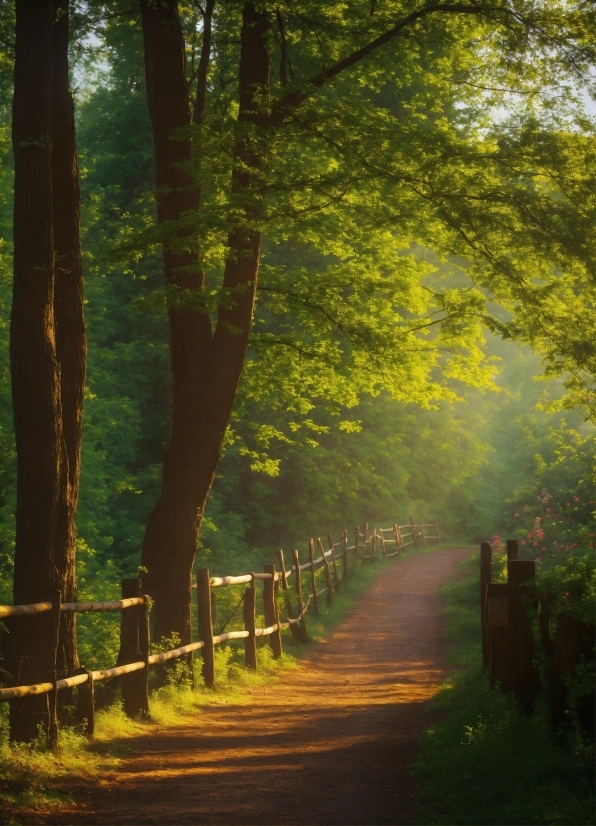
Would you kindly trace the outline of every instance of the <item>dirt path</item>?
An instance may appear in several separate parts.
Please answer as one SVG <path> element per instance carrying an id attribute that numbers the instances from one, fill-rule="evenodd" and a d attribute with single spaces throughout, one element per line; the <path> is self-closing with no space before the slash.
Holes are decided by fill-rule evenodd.
<path id="1" fill-rule="evenodd" d="M 81 803 L 59 823 L 144 824 L 412 824 L 414 787 L 408 773 L 425 722 L 423 709 L 443 678 L 445 665 L 441 635 L 444 622 L 437 590 L 470 552 L 459 548 L 432 554 L 416 556 L 385 569 L 386 573 L 361 599 L 339 628 L 293 672 L 285 673 L 278 682 L 254 691 L 250 705 L 216 705 L 207 707 L 195 725 L 169 730 L 132 742 L 132 749 L 117 772 L 98 780 L 94 786 L 76 790 Z"/>

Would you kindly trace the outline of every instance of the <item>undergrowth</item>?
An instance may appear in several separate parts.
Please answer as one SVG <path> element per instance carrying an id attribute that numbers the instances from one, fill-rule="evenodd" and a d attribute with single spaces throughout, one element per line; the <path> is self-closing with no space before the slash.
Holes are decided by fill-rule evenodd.
<path id="1" fill-rule="evenodd" d="M 462 565 L 463 580 L 449 583 L 443 590 L 448 603 L 448 636 L 452 644 L 452 658 L 455 672 L 432 702 L 430 712 L 440 720 L 425 731 L 421 752 L 414 769 L 421 785 L 418 822 L 422 824 L 545 824 L 568 824 L 574 826 L 594 823 L 594 744 L 572 728 L 565 734 L 552 732 L 546 699 L 541 695 L 532 716 L 523 715 L 513 698 L 490 686 L 482 667 L 478 610 L 478 556 L 474 555 Z"/>
<path id="2" fill-rule="evenodd" d="M 306 618 L 309 645 L 295 642 L 287 630 L 283 635 L 284 655 L 275 661 L 267 641 L 258 639 L 258 668 L 256 672 L 244 668 L 243 643 L 215 646 L 216 685 L 214 689 L 205 688 L 200 675 L 200 657 L 196 658 L 192 683 L 186 665 L 178 660 L 168 672 L 168 685 L 150 691 L 150 718 L 146 720 L 131 720 L 124 714 L 116 691 L 114 703 L 96 713 L 94 738 L 89 740 L 83 733 L 83 726 L 60 727 L 58 747 L 49 751 L 42 739 L 30 745 L 9 744 L 8 739 L 8 703 L 0 704 L 0 819 L 7 823 L 20 823 L 23 816 L 36 822 L 55 806 L 69 807 L 69 796 L 60 789 L 60 782 L 67 777 L 91 777 L 115 769 L 127 750 L 127 740 L 142 735 L 149 737 L 162 728 L 188 725 L 191 718 L 196 719 L 205 705 L 231 703 L 250 703 L 252 695 L 262 686 L 276 679 L 285 672 L 296 668 L 300 657 L 305 656 L 337 626 L 356 603 L 359 597 L 388 566 L 417 553 L 431 553 L 446 546 L 413 550 L 399 558 L 385 560 L 381 556 L 372 564 L 351 566 L 348 580 L 342 583 L 333 602 L 328 604 L 324 595 L 319 600 L 318 618 L 311 603 Z M 218 595 L 218 613 L 225 618 L 229 603 L 234 604 L 239 595 L 228 589 L 225 594 Z M 238 616 L 228 627 L 240 627 Z M 285 613 L 283 599 L 280 594 L 281 611 Z M 303 589 L 307 584 L 307 577 L 303 574 Z M 256 625 L 263 624 L 260 616 Z"/>

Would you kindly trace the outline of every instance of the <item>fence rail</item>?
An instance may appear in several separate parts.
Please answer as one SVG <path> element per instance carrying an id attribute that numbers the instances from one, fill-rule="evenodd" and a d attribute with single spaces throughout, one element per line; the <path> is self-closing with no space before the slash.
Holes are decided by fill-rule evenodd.
<path id="1" fill-rule="evenodd" d="M 59 680 L 54 667 L 54 679 L 34 684 L 0 688 L 0 702 L 21 701 L 28 697 L 77 688 L 87 723 L 86 734 L 93 735 L 95 706 L 93 685 L 97 682 L 124 677 L 121 684 L 124 711 L 132 718 L 148 711 L 148 668 L 201 651 L 203 680 L 208 687 L 215 684 L 214 645 L 237 640 L 244 640 L 245 666 L 257 669 L 256 638 L 268 638 L 275 658 L 282 655 L 281 631 L 289 628 L 294 638 L 300 641 L 307 641 L 305 618 L 310 607 L 319 614 L 319 597 L 325 596 L 327 603 L 332 602 L 355 563 L 375 560 L 380 551 L 385 558 L 397 555 L 409 545 L 418 545 L 417 539 L 439 541 L 438 523 L 415 523 L 411 517 L 409 525 L 373 529 L 370 536 L 367 523 L 363 533 L 356 526 L 353 545 L 348 545 L 348 533 L 344 530 L 339 541 L 334 542 L 331 534 L 327 534 L 328 550 L 324 549 L 321 538 L 309 540 L 309 560 L 301 564 L 298 550 L 293 551 L 294 564 L 286 570 L 283 550 L 278 551 L 279 569 L 267 564 L 263 572 L 224 576 L 210 576 L 208 569 L 198 568 L 193 586 L 197 596 L 199 640 L 162 652 L 150 653 L 149 613 L 151 597 L 142 594 L 140 579 L 122 580 L 122 599 L 100 602 L 81 602 L 63 603 L 59 601 L 45 601 L 26 605 L 0 606 L 0 619 L 47 614 L 57 637 L 60 613 L 122 612 L 119 662 L 113 667 L 95 670 L 81 669 Z M 248 585 L 238 603 L 218 633 L 214 633 L 213 588 Z M 262 597 L 266 627 L 256 627 L 256 582 L 263 582 Z M 224 631 L 241 606 L 243 610 L 244 630 Z M 50 741 L 55 743 L 57 729 L 55 717 L 56 703 L 50 703 L 49 714 L 54 716 L 47 727 Z M 303 596 L 302 574 L 310 571 L 310 591 Z M 292 576 L 296 605 L 296 617 L 288 581 Z M 425 527 L 435 527 L 435 536 L 425 535 Z M 322 573 L 326 582 L 323 588 L 317 580 Z M 280 601 L 284 606 L 287 617 L 281 616 Z M 401 528 L 409 528 L 410 532 L 403 533 Z M 315 542 L 319 553 L 315 558 Z"/>

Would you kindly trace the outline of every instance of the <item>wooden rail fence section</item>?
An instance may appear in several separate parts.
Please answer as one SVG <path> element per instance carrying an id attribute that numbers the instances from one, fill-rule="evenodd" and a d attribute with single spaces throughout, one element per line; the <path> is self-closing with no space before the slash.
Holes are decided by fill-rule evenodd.
<path id="1" fill-rule="evenodd" d="M 540 645 L 543 654 L 551 664 L 546 672 L 550 683 L 551 713 L 555 726 L 563 723 L 566 705 L 566 678 L 570 677 L 583 657 L 593 657 L 594 641 L 594 628 L 571 616 L 560 615 L 557 622 L 555 637 L 551 640 L 549 609 L 547 597 L 536 593 L 536 564 L 534 560 L 518 559 L 518 544 L 516 540 L 507 540 L 507 583 L 492 582 L 493 549 L 490 542 L 482 543 L 480 550 L 480 600 L 482 651 L 483 665 L 488 671 L 491 683 L 517 696 L 526 714 L 532 710 L 540 688 L 532 621 L 537 614 Z"/>
<path id="2" fill-rule="evenodd" d="M 126 677 L 121 683 L 123 709 L 130 718 L 149 714 L 149 667 L 201 651 L 203 680 L 211 688 L 215 683 L 215 645 L 235 640 L 243 640 L 245 667 L 257 669 L 257 637 L 267 637 L 275 659 L 283 655 L 281 631 L 289 628 L 296 641 L 308 641 L 305 618 L 310 605 L 318 616 L 320 597 L 331 603 L 357 562 L 374 561 L 380 553 L 385 558 L 398 555 L 410 545 L 427 547 L 429 541 L 439 542 L 439 523 L 415 523 L 412 517 L 409 524 L 373 529 L 370 535 L 367 523 L 362 533 L 357 525 L 354 532 L 354 544 L 348 545 L 348 532 L 344 530 L 339 541 L 334 542 L 331 534 L 327 534 L 328 550 L 324 549 L 321 539 L 313 540 L 309 539 L 309 560 L 301 564 L 298 550 L 293 550 L 293 565 L 286 569 L 283 551 L 278 551 L 279 570 L 272 564 L 265 565 L 264 572 L 221 577 L 211 576 L 206 568 L 197 568 L 195 588 L 197 600 L 199 640 L 165 651 L 151 654 L 150 629 L 150 597 L 141 593 L 141 583 L 139 578 L 121 580 L 122 599 L 110 601 L 61 603 L 60 592 L 55 592 L 45 601 L 27 605 L 0 605 L 0 618 L 46 615 L 57 647 L 59 621 L 61 613 L 75 613 L 121 611 L 120 650 L 116 666 L 91 671 L 83 667 L 61 679 L 57 678 L 55 650 L 53 679 L 35 684 L 0 688 L 0 701 L 23 702 L 27 697 L 48 694 L 46 733 L 51 746 L 57 743 L 57 691 L 78 687 L 78 712 L 86 721 L 85 733 L 92 737 L 95 726 L 94 684 L 100 681 Z M 216 588 L 247 585 L 236 606 L 218 634 L 214 634 L 213 624 L 216 613 Z M 263 602 L 265 627 L 256 627 L 257 582 L 263 581 Z M 244 630 L 224 630 L 242 605 Z M 304 595 L 302 572 L 309 572 L 310 592 Z M 325 585 L 321 588 L 317 575 L 323 573 Z M 296 603 L 295 608 L 290 597 L 292 585 Z M 281 617 L 280 601 L 284 607 L 287 617 Z"/>

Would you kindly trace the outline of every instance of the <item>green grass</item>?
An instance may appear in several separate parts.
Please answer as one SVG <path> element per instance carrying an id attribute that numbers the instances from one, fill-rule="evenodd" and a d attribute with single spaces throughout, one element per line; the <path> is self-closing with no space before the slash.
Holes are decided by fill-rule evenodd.
<path id="1" fill-rule="evenodd" d="M 215 648 L 216 689 L 205 689 L 200 676 L 200 658 L 195 659 L 195 684 L 177 683 L 175 678 L 183 676 L 184 665 L 179 662 L 173 671 L 171 683 L 150 693 L 150 720 L 131 720 L 125 716 L 118 701 L 96 714 L 95 736 L 91 741 L 82 734 L 82 727 L 60 727 L 58 749 L 48 751 L 42 740 L 31 745 L 13 745 L 8 742 L 8 703 L 0 704 L 0 822 L 18 823 L 26 811 L 28 819 L 42 819 L 45 811 L 68 802 L 68 796 L 59 790 L 61 780 L 71 776 L 90 777 L 115 769 L 127 751 L 127 739 L 141 735 L 148 736 L 164 728 L 188 725 L 190 720 L 194 723 L 205 705 L 229 703 L 249 703 L 259 687 L 279 678 L 286 672 L 295 668 L 300 658 L 306 656 L 343 620 L 362 594 L 386 568 L 414 555 L 434 552 L 447 546 L 441 545 L 409 552 L 386 560 L 380 555 L 374 563 L 358 563 L 351 567 L 348 580 L 342 584 L 333 602 L 328 606 L 325 594 L 319 599 L 319 617 L 315 615 L 312 602 L 305 619 L 310 644 L 297 644 L 287 630 L 283 635 L 284 655 L 278 660 L 273 659 L 270 647 L 265 640 L 258 639 L 258 671 L 244 669 L 242 641 Z M 229 607 L 237 602 L 239 591 L 218 602 L 218 611 L 225 620 Z M 241 613 L 227 629 L 239 626 Z M 303 589 L 310 582 L 304 572 Z M 257 625 L 262 624 L 262 617 L 257 619 Z"/>
<path id="2" fill-rule="evenodd" d="M 478 608 L 478 559 L 476 555 L 462 565 L 462 579 L 450 583 L 443 591 L 448 603 L 448 638 L 452 645 L 452 657 L 455 673 L 446 683 L 431 705 L 431 714 L 440 719 L 425 732 L 421 752 L 414 770 L 420 783 L 419 824 L 568 824 L 594 824 L 594 746 L 572 732 L 565 739 L 554 735 L 549 722 L 546 701 L 542 696 L 533 715 L 528 717 L 521 713 L 513 699 L 490 687 L 481 666 Z"/>

